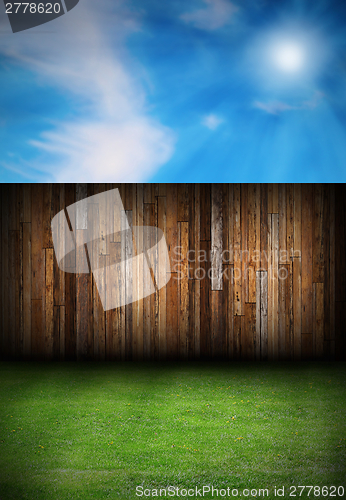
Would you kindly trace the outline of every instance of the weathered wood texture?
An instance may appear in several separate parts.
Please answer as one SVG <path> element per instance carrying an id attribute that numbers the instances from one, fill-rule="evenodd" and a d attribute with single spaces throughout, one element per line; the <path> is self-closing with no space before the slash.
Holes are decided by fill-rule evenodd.
<path id="1" fill-rule="evenodd" d="M 144 360 L 213 359 L 275 360 L 346 359 L 346 189 L 344 185 L 256 184 L 213 185 L 203 184 L 156 185 L 152 184 L 3 185 L 0 189 L 0 232 L 1 236 L 0 295 L 0 350 L 2 359 L 65 360 Z M 71 204 L 115 187 L 119 189 L 128 223 L 134 226 L 148 225 L 160 227 L 167 241 L 171 272 L 168 284 L 151 295 L 133 303 L 105 312 L 91 271 L 87 274 L 65 273 L 59 269 L 54 251 L 50 223 L 53 216 Z M 115 217 L 111 210 L 104 213 L 95 205 L 92 215 L 97 217 L 101 235 L 95 234 L 92 259 L 100 266 L 107 267 L 135 255 L 136 249 L 129 234 L 121 240 L 118 233 L 102 238 Z M 143 288 L 138 267 L 127 264 L 123 279 Z M 75 242 L 83 241 L 83 233 L 90 222 L 83 213 L 77 212 Z M 161 277 L 167 270 L 159 255 L 158 270 Z M 61 243 L 63 249 L 66 236 L 62 230 Z M 102 286 L 107 286 L 107 271 Z M 82 258 L 77 250 L 75 260 Z M 126 295 L 132 291 L 126 285 Z M 152 247 L 156 241 L 147 241 Z"/>

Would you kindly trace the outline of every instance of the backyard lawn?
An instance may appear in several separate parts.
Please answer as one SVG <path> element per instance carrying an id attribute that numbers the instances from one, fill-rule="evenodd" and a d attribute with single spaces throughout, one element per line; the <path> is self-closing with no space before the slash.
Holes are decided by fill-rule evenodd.
<path id="1" fill-rule="evenodd" d="M 0 363 L 0 500 L 38 500 L 148 498 L 157 496 L 201 498 L 204 486 L 204 498 L 247 496 L 251 498 L 265 496 L 268 488 L 268 498 L 275 498 L 275 490 L 284 487 L 284 497 L 317 498 L 346 498 L 346 422 L 346 363 L 262 364 L 138 364 L 137 363 L 66 364 Z"/>

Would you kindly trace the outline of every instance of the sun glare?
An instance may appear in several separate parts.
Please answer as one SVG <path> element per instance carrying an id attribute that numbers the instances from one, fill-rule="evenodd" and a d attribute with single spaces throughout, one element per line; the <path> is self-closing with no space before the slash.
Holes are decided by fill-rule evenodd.
<path id="1" fill-rule="evenodd" d="M 306 89 L 315 87 L 317 78 L 325 68 L 330 55 L 330 49 L 326 40 L 322 39 L 319 33 L 317 33 L 310 27 L 287 22 L 286 25 L 263 29 L 252 40 L 244 59 L 246 70 L 250 72 L 256 83 L 264 89 L 273 91 Z"/>
<path id="2" fill-rule="evenodd" d="M 298 44 L 290 42 L 279 44 L 274 48 L 272 56 L 273 62 L 277 68 L 284 72 L 291 73 L 295 73 L 302 69 L 304 65 L 305 60 L 305 56 L 304 49 Z"/>

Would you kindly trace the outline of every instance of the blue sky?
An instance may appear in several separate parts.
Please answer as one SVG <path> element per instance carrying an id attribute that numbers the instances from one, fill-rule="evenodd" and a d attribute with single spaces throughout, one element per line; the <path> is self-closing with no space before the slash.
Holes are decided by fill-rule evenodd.
<path id="1" fill-rule="evenodd" d="M 275 182 L 346 182 L 346 3 L 333 1 L 199 0 L 182 1 L 138 0 L 80 0 L 79 4 L 66 15 L 42 26 L 13 35 L 1 3 L 0 8 L 0 176 L 2 182 Z"/>

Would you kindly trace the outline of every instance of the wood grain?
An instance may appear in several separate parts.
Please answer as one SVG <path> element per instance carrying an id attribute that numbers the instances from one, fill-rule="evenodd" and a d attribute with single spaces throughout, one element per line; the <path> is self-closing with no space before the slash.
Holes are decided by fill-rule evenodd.
<path id="1" fill-rule="evenodd" d="M 209 359 L 276 360 L 345 359 L 346 261 L 346 189 L 344 185 L 274 184 L 178 184 L 87 184 L 21 185 L 1 185 L 0 222 L 0 313 L 0 353 L 2 359 L 67 360 L 145 360 Z M 87 218 L 84 210 L 78 211 L 72 225 L 77 248 L 67 259 L 69 273 L 62 271 L 56 259 L 50 227 L 52 217 L 72 204 L 109 189 L 119 189 L 124 209 L 121 220 L 124 228 L 126 219 L 130 226 L 155 226 L 161 229 L 168 246 L 169 274 L 163 251 L 152 254 L 150 264 L 153 274 L 163 281 L 167 275 L 168 283 L 147 297 L 134 301 L 134 290 L 142 291 L 149 274 L 143 278 L 138 261 L 130 259 L 136 255 L 136 246 L 130 230 L 123 239 L 120 233 L 121 228 L 110 207 L 101 207 L 96 203 L 87 204 Z M 111 265 L 125 261 L 123 274 L 118 276 L 114 288 L 114 299 L 127 299 L 127 304 L 105 311 L 99 295 L 108 285 Z M 94 241 L 86 246 L 91 266 L 103 270 L 97 284 L 93 272 L 72 272 L 75 264 L 84 259 L 85 247 L 82 243 L 91 223 Z M 63 255 L 71 227 L 59 233 L 60 250 Z M 150 249 L 157 244 L 155 233 L 147 232 L 148 241 L 141 241 Z"/>

